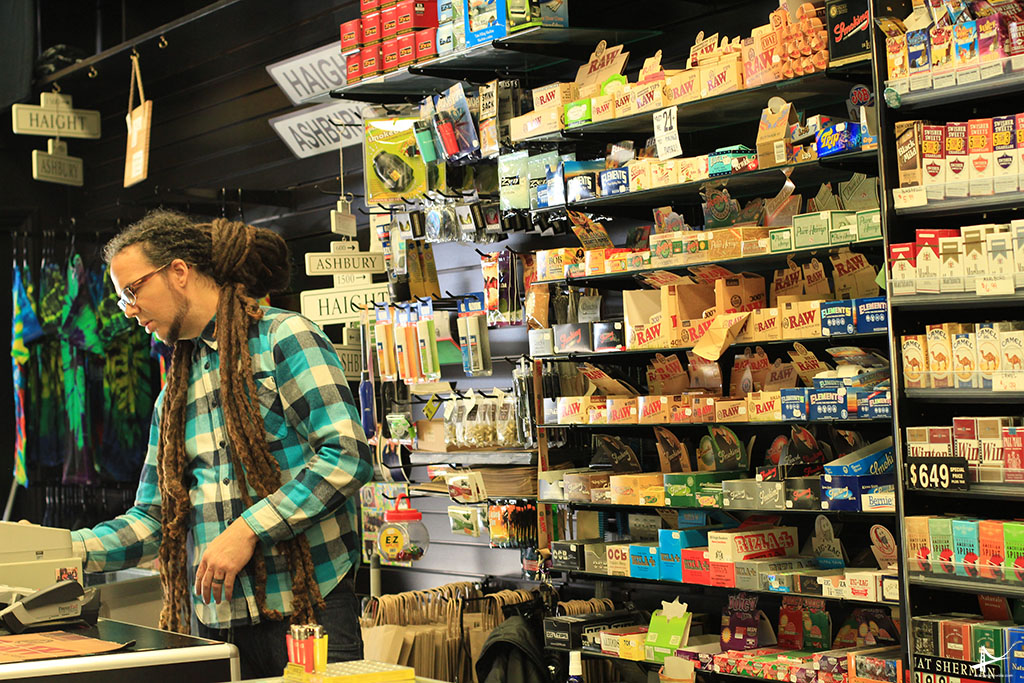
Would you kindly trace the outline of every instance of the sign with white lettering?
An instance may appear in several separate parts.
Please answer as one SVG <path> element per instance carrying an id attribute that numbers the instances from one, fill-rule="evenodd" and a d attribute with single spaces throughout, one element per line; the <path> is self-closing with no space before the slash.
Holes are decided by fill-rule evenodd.
<path id="1" fill-rule="evenodd" d="M 312 276 L 357 273 L 384 273 L 384 256 L 383 252 L 373 253 L 368 252 L 330 253 L 318 253 L 312 252 L 306 254 L 306 274 Z"/>
<path id="2" fill-rule="evenodd" d="M 100 112 L 96 110 L 72 109 L 72 96 L 43 91 L 40 95 L 40 105 L 16 104 L 12 105 L 12 129 L 15 134 L 39 135 L 51 137 L 96 139 L 100 137 L 101 131 Z"/>
<path id="3" fill-rule="evenodd" d="M 48 151 L 32 150 L 32 174 L 34 179 L 41 181 L 82 187 L 84 178 L 83 167 L 83 159 L 67 155 L 67 146 L 65 142 L 52 139 L 48 141 Z"/>
<path id="4" fill-rule="evenodd" d="M 306 158 L 362 143 L 363 129 L 358 112 L 364 104 L 341 101 L 310 107 L 270 119 L 269 123 L 297 158 Z M 339 124 L 357 124 L 355 125 L 335 125 L 331 122 Z"/>
<path id="5" fill-rule="evenodd" d="M 352 380 L 360 377 L 362 369 L 361 352 L 358 346 L 351 346 L 339 344 L 334 344 L 334 347 L 341 361 L 347 379 Z"/>
<path id="6" fill-rule="evenodd" d="M 370 306 L 375 302 L 389 302 L 388 284 L 384 283 L 344 288 L 338 288 L 303 291 L 300 297 L 301 314 L 319 324 L 333 324 L 359 321 L 362 306 Z"/>
<path id="7" fill-rule="evenodd" d="M 289 98 L 293 105 L 328 101 L 330 91 L 346 84 L 346 63 L 341 51 L 340 39 L 321 47 L 266 66 L 268 73 Z"/>

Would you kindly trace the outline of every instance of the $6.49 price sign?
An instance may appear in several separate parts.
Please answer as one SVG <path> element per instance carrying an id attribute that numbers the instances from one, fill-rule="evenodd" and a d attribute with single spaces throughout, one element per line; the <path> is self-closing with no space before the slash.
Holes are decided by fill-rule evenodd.
<path id="1" fill-rule="evenodd" d="M 906 470 L 906 481 L 908 488 L 919 489 L 965 490 L 969 487 L 967 475 L 967 463 L 965 458 L 947 457 L 916 457 L 907 459 Z"/>

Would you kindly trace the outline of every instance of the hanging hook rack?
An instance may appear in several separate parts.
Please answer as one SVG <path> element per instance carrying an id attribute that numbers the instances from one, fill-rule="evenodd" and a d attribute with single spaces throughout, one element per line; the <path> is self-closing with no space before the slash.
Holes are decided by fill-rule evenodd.
<path id="1" fill-rule="evenodd" d="M 340 192 L 327 191 L 320 188 L 319 183 L 313 185 L 313 188 L 320 193 L 326 195 L 332 196 L 336 196 L 340 194 Z M 339 180 L 339 190 L 340 188 L 340 179 L 337 175 L 331 180 Z"/>
<path id="2" fill-rule="evenodd" d="M 357 211 L 366 216 L 371 216 L 386 215 L 390 216 L 390 212 L 377 212 L 367 211 L 361 207 L 357 207 Z M 324 192 L 324 194 L 329 194 L 331 193 Z"/>
<path id="3" fill-rule="evenodd" d="M 385 211 L 390 214 L 392 211 L 391 207 L 386 206 L 379 202 L 375 204 L 383 211 Z"/>
<path id="4" fill-rule="evenodd" d="M 164 35 L 160 35 L 158 40 L 157 45 L 159 49 L 163 49 L 167 48 L 169 43 Z"/>
<path id="5" fill-rule="evenodd" d="M 327 117 L 328 122 L 332 125 L 339 128 L 350 127 L 360 127 L 364 124 L 360 123 L 339 123 L 335 121 L 331 118 Z"/>

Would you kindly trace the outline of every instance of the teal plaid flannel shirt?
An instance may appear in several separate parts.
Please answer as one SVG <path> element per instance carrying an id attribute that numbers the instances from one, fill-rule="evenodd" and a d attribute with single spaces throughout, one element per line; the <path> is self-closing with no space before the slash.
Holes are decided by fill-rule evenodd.
<path id="1" fill-rule="evenodd" d="M 187 471 L 193 512 L 189 549 L 191 586 L 202 554 L 210 542 L 241 516 L 258 536 L 267 567 L 266 607 L 287 614 L 292 610 L 291 576 L 284 557 L 275 544 L 303 533 L 308 538 L 320 591 L 325 597 L 360 560 L 359 529 L 355 503 L 360 487 L 372 477 L 371 457 L 347 381 L 333 345 L 319 327 L 297 313 L 266 307 L 264 316 L 249 339 L 253 370 L 269 448 L 280 464 L 283 484 L 277 492 L 244 510 L 239 485 L 232 471 L 220 393 L 219 360 L 213 320 L 194 345 L 188 393 L 185 448 L 190 461 Z M 134 566 L 157 555 L 161 536 L 161 502 L 156 465 L 159 439 L 159 419 L 164 393 L 156 401 L 147 456 L 141 474 L 135 505 L 116 519 L 72 534 L 75 550 L 84 558 L 86 571 L 111 571 Z M 259 623 L 251 562 L 237 577 L 232 600 L 206 605 L 195 595 L 193 602 L 198 620 L 212 629 Z"/>

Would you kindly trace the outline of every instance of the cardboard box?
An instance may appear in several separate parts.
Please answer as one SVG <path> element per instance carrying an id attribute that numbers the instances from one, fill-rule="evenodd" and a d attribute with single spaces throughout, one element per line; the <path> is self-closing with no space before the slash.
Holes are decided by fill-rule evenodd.
<path id="1" fill-rule="evenodd" d="M 1017 143 L 1016 118 L 1012 116 L 993 117 L 993 169 L 994 175 L 993 188 L 995 193 L 1016 192 L 1019 185 L 1018 178 L 1020 171 L 1017 150 Z"/>
<path id="2" fill-rule="evenodd" d="M 847 476 L 852 475 L 873 475 L 891 472 L 895 465 L 892 437 L 886 437 L 861 448 L 847 455 L 825 464 L 824 469 L 826 474 Z"/>
<path id="3" fill-rule="evenodd" d="M 709 551 L 707 547 L 683 548 L 680 554 L 682 565 L 682 579 L 684 583 L 700 585 L 711 585 Z"/>
<path id="4" fill-rule="evenodd" d="M 808 419 L 809 407 L 809 397 L 810 389 L 805 387 L 799 387 L 795 388 L 784 388 L 780 390 L 783 420 L 805 421 Z"/>
<path id="5" fill-rule="evenodd" d="M 513 141 L 521 141 L 536 136 L 556 132 L 564 128 L 563 111 L 558 108 L 547 108 L 534 111 L 524 115 L 512 118 L 510 122 L 510 134 Z"/>
<path id="6" fill-rule="evenodd" d="M 610 543 L 606 545 L 607 567 L 606 573 L 611 576 L 617 576 L 630 577 L 630 543 Z"/>
<path id="7" fill-rule="evenodd" d="M 762 111 L 756 141 L 758 164 L 760 169 L 770 168 L 789 164 L 792 153 L 792 142 L 791 127 L 797 123 L 797 115 L 791 103 L 785 101 L 780 98 L 773 98 L 769 102 L 767 107 Z"/>
<path id="8" fill-rule="evenodd" d="M 638 424 L 639 420 L 638 403 L 637 397 L 608 397 L 606 407 L 608 424 Z"/>
<path id="9" fill-rule="evenodd" d="M 922 176 L 929 201 L 944 199 L 945 193 L 945 143 L 946 131 L 945 126 L 924 124 L 922 128 L 922 162 L 923 172 Z"/>
<path id="10" fill-rule="evenodd" d="M 780 303 L 779 313 L 782 323 L 782 339 L 797 339 L 818 337 L 822 335 L 822 324 L 820 313 L 822 302 L 815 300 L 813 301 L 785 301 Z"/>
<path id="11" fill-rule="evenodd" d="M 961 229 L 964 240 L 964 283 L 965 291 L 975 291 L 977 278 L 986 276 L 990 273 L 988 250 L 986 239 L 987 232 L 984 226 L 968 226 Z"/>
<path id="12" fill-rule="evenodd" d="M 970 166 L 970 158 L 968 146 L 968 122 L 951 122 L 946 124 L 945 155 L 945 197 L 950 198 L 965 197 L 969 195 L 969 183 L 971 175 Z"/>
<path id="13" fill-rule="evenodd" d="M 797 531 L 795 527 L 778 526 L 764 528 L 723 530 L 709 531 L 708 536 L 709 560 L 716 562 L 727 562 L 776 556 L 795 556 L 797 552 Z"/>
<path id="14" fill-rule="evenodd" d="M 412 33 L 398 36 L 398 63 L 400 67 L 409 65 L 415 63 L 416 57 L 416 36 Z"/>
<path id="15" fill-rule="evenodd" d="M 556 354 L 581 353 L 588 353 L 593 351 L 592 330 L 590 323 L 569 323 L 571 324 L 557 325 L 553 326 L 554 349 Z"/>
<path id="16" fill-rule="evenodd" d="M 783 227 L 781 228 L 774 228 L 769 230 L 769 249 L 770 253 L 780 253 L 794 251 L 793 231 L 793 227 Z"/>
<path id="17" fill-rule="evenodd" d="M 888 312 L 888 305 L 884 297 L 866 297 L 853 299 L 855 329 L 860 334 L 886 331 L 889 325 Z"/>
<path id="18" fill-rule="evenodd" d="M 663 474 L 666 493 L 666 504 L 671 507 L 697 507 L 696 495 L 702 485 L 708 483 L 715 483 L 744 476 L 745 472 L 736 470 L 730 471 L 692 472 L 684 473 L 667 473 Z"/>
<path id="19" fill-rule="evenodd" d="M 857 237 L 858 241 L 864 241 L 878 239 L 882 238 L 881 226 L 880 209 L 869 209 L 856 212 Z"/>
<path id="20" fill-rule="evenodd" d="M 417 62 L 424 61 L 435 58 L 438 54 L 437 49 L 436 38 L 437 28 L 425 28 L 414 32 L 416 39 L 416 58 Z"/>
<path id="21" fill-rule="evenodd" d="M 361 62 L 360 71 L 360 78 L 363 79 L 381 74 L 382 68 L 382 51 L 379 43 L 362 48 L 360 52 L 360 58 Z"/>
<path id="22" fill-rule="evenodd" d="M 341 51 L 347 52 L 361 47 L 361 19 L 354 19 L 340 24 L 340 31 Z"/>
<path id="23" fill-rule="evenodd" d="M 361 38 L 360 42 L 364 46 L 375 44 L 380 42 L 382 38 L 381 33 L 381 20 L 380 13 L 375 11 L 363 15 L 360 20 Z"/>
<path id="24" fill-rule="evenodd" d="M 361 80 L 362 57 L 361 52 L 355 52 L 345 56 L 346 64 L 346 83 L 354 83 Z"/>
<path id="25" fill-rule="evenodd" d="M 592 502 L 592 491 L 599 489 L 610 489 L 609 472 L 588 472 L 586 473 L 568 473 L 563 476 L 563 489 L 566 500 L 577 502 Z"/>
<path id="26" fill-rule="evenodd" d="M 398 69 L 399 65 L 398 46 L 398 42 L 397 38 L 390 38 L 383 41 L 382 46 L 382 55 L 383 73 L 389 73 Z"/>
<path id="27" fill-rule="evenodd" d="M 992 118 L 970 119 L 968 123 L 968 148 L 970 167 L 969 194 L 973 196 L 993 194 L 994 190 L 993 126 Z"/>
<path id="28" fill-rule="evenodd" d="M 554 83 L 549 85 L 532 89 L 533 106 L 535 110 L 547 108 L 555 108 L 562 109 L 566 105 L 579 99 L 579 92 L 576 83 Z"/>
<path id="29" fill-rule="evenodd" d="M 584 549 L 588 544 L 601 543 L 603 539 L 587 539 L 579 540 L 553 541 L 551 545 L 552 568 L 577 571 L 585 569 L 585 560 Z"/>
<path id="30" fill-rule="evenodd" d="M 793 217 L 793 247 L 798 250 L 827 246 L 831 244 L 831 234 L 833 230 L 852 225 L 856 226 L 856 212 L 850 211 L 823 211 L 815 213 L 800 214 Z"/>
<path id="31" fill-rule="evenodd" d="M 630 566 L 630 577 L 656 580 L 660 578 L 661 567 L 660 562 L 660 545 L 654 542 L 632 544 L 629 546 Z"/>
<path id="32" fill-rule="evenodd" d="M 923 122 L 919 120 L 899 121 L 895 123 L 896 147 L 899 183 L 900 187 L 910 187 L 922 185 L 923 181 L 922 164 L 922 148 Z"/>

